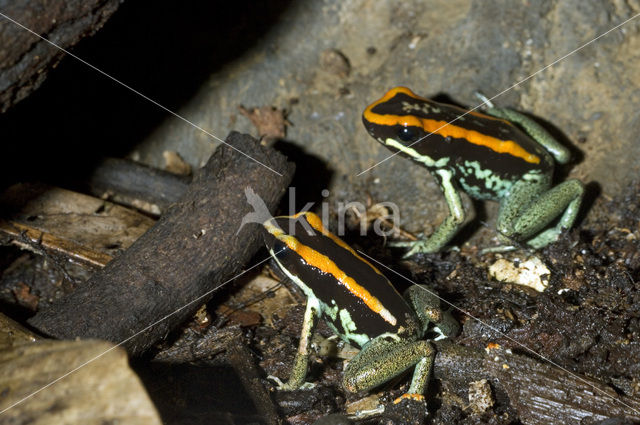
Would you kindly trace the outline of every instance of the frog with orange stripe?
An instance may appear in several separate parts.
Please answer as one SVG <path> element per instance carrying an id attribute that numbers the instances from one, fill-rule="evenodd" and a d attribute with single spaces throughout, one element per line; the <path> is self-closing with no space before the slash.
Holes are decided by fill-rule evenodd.
<path id="1" fill-rule="evenodd" d="M 572 226 L 578 214 L 584 191 L 583 183 L 572 178 L 552 188 L 552 179 L 555 163 L 566 164 L 570 158 L 569 151 L 532 119 L 513 110 L 494 107 L 488 100 L 483 98 L 484 104 L 489 107 L 485 114 L 435 102 L 417 95 L 405 87 L 397 87 L 390 90 L 380 99 L 368 106 L 363 113 L 363 123 L 369 134 L 389 149 L 413 159 L 426 167 L 437 180 L 444 194 L 450 213 L 429 238 L 408 242 L 395 242 L 394 246 L 409 247 L 406 257 L 418 253 L 432 253 L 441 250 L 456 234 L 466 219 L 459 192 L 463 190 L 473 198 L 500 201 L 497 228 L 501 241 L 513 245 L 524 243 L 527 247 L 535 249 L 541 248 L 558 239 L 561 233 Z M 551 222 L 560 217 L 555 227 L 545 229 Z M 496 250 L 508 250 L 514 247 L 506 245 Z"/>
<path id="2" fill-rule="evenodd" d="M 305 386 L 312 334 L 318 318 L 322 317 L 338 337 L 361 350 L 349 363 L 344 372 L 343 387 L 350 392 L 366 391 L 376 387 L 413 367 L 413 378 L 407 392 L 395 402 L 423 402 L 435 354 L 433 346 L 424 338 L 435 324 L 434 330 L 445 337 L 458 333 L 459 325 L 450 314 L 441 309 L 439 297 L 423 285 L 412 285 L 402 297 L 385 276 L 370 262 L 325 228 L 317 215 L 308 212 L 272 218 L 263 223 L 267 231 L 266 245 L 274 261 L 286 276 L 305 293 L 307 300 L 300 341 L 290 376 L 286 384 L 273 376 L 280 390 L 294 390 Z"/>

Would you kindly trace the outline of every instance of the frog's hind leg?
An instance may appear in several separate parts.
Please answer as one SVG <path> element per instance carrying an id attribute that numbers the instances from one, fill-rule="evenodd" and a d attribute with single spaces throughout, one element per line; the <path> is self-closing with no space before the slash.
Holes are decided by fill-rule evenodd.
<path id="1" fill-rule="evenodd" d="M 475 95 L 482 100 L 484 104 L 489 108 L 484 111 L 488 114 L 496 117 L 505 119 L 520 126 L 527 134 L 543 146 L 554 158 L 559 164 L 566 164 L 570 159 L 570 151 L 560 143 L 544 128 L 534 120 L 526 115 L 508 108 L 500 108 L 493 105 L 486 97 L 479 93 Z"/>
<path id="2" fill-rule="evenodd" d="M 580 181 L 573 179 L 564 182 L 550 189 L 548 183 L 534 185 L 527 181 L 521 181 L 515 184 L 509 195 L 501 204 L 497 225 L 498 233 L 511 240 L 526 242 L 530 247 L 536 249 L 541 248 L 557 240 L 562 232 L 570 228 L 573 224 L 579 211 L 584 191 L 584 186 Z M 562 215 L 556 226 L 538 233 L 561 214 Z"/>
<path id="3" fill-rule="evenodd" d="M 422 400 L 429 378 L 435 355 L 435 350 L 429 342 L 424 340 L 412 341 L 394 341 L 387 337 L 379 337 L 370 341 L 350 362 L 344 372 L 343 385 L 350 392 L 366 391 L 381 385 L 415 365 L 413 377 L 408 393 L 416 399 Z"/>
<path id="4" fill-rule="evenodd" d="M 419 285 L 415 284 L 408 288 L 404 293 L 404 297 L 417 315 L 421 325 L 423 334 L 427 331 L 430 323 L 434 324 L 441 337 L 435 338 L 436 340 L 452 336 L 457 335 L 459 331 L 459 324 L 453 317 L 449 311 L 445 311 L 441 307 L 440 299 L 433 290 L 424 285 Z"/>

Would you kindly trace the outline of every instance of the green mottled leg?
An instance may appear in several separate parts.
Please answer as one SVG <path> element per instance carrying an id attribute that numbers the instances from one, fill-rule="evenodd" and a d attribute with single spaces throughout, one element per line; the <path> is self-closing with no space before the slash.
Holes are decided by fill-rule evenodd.
<path id="1" fill-rule="evenodd" d="M 377 338 L 370 341 L 348 365 L 344 373 L 343 384 L 346 389 L 351 392 L 365 391 L 376 387 L 388 381 L 411 367 L 416 366 L 409 392 L 421 400 L 426 388 L 436 352 L 428 341 L 394 341 L 384 338 Z"/>
<path id="2" fill-rule="evenodd" d="M 423 328 L 423 334 L 427 331 L 430 323 L 434 324 L 439 332 L 442 336 L 435 339 L 441 339 L 447 337 L 456 335 L 459 331 L 459 324 L 448 311 L 443 311 L 440 305 L 440 300 L 433 291 L 424 285 L 414 285 L 405 290 L 404 297 L 412 308 L 416 313 Z"/>
<path id="3" fill-rule="evenodd" d="M 409 394 L 415 394 L 424 396 L 430 376 L 435 354 L 435 352 L 428 357 L 423 357 L 416 365 L 412 379 L 411 384 L 407 392 Z"/>
<path id="4" fill-rule="evenodd" d="M 452 171 L 443 169 L 434 172 L 434 174 L 439 181 L 443 191 L 450 213 L 434 232 L 426 239 L 410 242 L 405 242 L 393 243 L 392 246 L 410 247 L 410 250 L 403 256 L 406 258 L 418 253 L 432 253 L 437 252 L 445 246 L 455 235 L 459 230 L 465 219 L 465 214 L 461 199 L 457 189 L 454 185 Z"/>
<path id="5" fill-rule="evenodd" d="M 497 225 L 499 233 L 510 239 L 518 241 L 526 241 L 529 246 L 535 249 L 541 248 L 557 240 L 561 233 L 572 226 L 577 216 L 585 188 L 579 180 L 568 180 L 548 190 L 548 182 L 533 184 L 523 181 L 516 183 L 509 196 L 502 202 Z M 557 225 L 553 228 L 536 235 L 560 214 L 563 214 Z"/>
<path id="6" fill-rule="evenodd" d="M 531 137 L 544 147 L 555 159 L 559 164 L 566 164 L 570 158 L 570 153 L 568 149 L 562 145 L 541 126 L 536 121 L 525 115 L 512 109 L 496 107 L 482 95 L 478 94 L 478 97 L 484 101 L 489 108 L 485 112 L 490 115 L 507 120 L 518 125 Z"/>
<path id="7" fill-rule="evenodd" d="M 309 355 L 309 349 L 314 328 L 317 322 L 319 310 L 316 302 L 308 300 L 305 312 L 302 330 L 298 349 L 295 358 L 290 377 L 287 383 L 283 383 L 277 378 L 272 376 L 268 376 L 278 384 L 278 390 L 294 390 L 304 386 L 307 388 L 312 384 L 305 384 Z"/>

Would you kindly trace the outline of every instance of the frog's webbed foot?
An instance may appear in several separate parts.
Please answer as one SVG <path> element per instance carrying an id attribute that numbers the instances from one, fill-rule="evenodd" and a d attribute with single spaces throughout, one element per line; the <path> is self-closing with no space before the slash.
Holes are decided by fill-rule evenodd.
<path id="1" fill-rule="evenodd" d="M 403 258 L 408 258 L 416 254 L 423 253 L 435 253 L 439 251 L 441 247 L 434 244 L 428 239 L 420 239 L 412 241 L 395 241 L 388 243 L 388 246 L 395 248 L 410 248 L 404 255 L 403 253 Z"/>
<path id="2" fill-rule="evenodd" d="M 358 421 L 366 419 L 369 419 L 373 417 L 378 416 L 384 413 L 385 409 L 384 405 L 380 404 L 375 408 L 362 410 L 358 410 L 353 414 L 348 416 L 350 419 Z"/>
<path id="3" fill-rule="evenodd" d="M 498 235 L 499 245 L 491 247 L 487 247 L 480 250 L 480 255 L 492 253 L 502 253 L 514 251 L 519 249 L 522 250 L 531 250 L 533 247 L 523 243 L 518 242 L 517 236 L 515 237 L 509 237 L 501 233 L 497 229 Z"/>
<path id="4" fill-rule="evenodd" d="M 513 251 L 517 249 L 518 249 L 518 247 L 513 245 L 498 245 L 496 246 L 484 248 L 480 250 L 480 255 L 482 255 L 492 253 L 501 253 Z"/>
<path id="5" fill-rule="evenodd" d="M 280 391 L 306 390 L 312 389 L 317 385 L 309 382 L 305 382 L 299 386 L 293 384 L 289 382 L 284 382 L 279 378 L 273 375 L 268 375 L 266 379 L 272 380 L 276 385 L 277 390 Z"/>
<path id="6" fill-rule="evenodd" d="M 391 419 L 392 423 L 423 423 L 428 414 L 425 398 L 420 394 L 410 393 L 406 393 L 391 402 L 384 405 L 380 405 L 376 408 L 372 409 L 357 411 L 354 415 L 349 415 L 349 419 L 357 421 L 372 418 L 378 416 Z"/>
<path id="7" fill-rule="evenodd" d="M 398 246 L 394 243 L 390 243 L 389 246 L 393 247 L 397 247 L 410 248 L 403 256 L 404 259 L 407 259 L 417 254 L 430 254 L 445 251 L 459 251 L 459 248 L 455 246 L 449 246 L 443 247 L 440 243 L 434 244 L 428 239 L 421 239 L 416 241 L 402 242 L 398 242 Z"/>
<path id="8" fill-rule="evenodd" d="M 539 249 L 544 247 L 549 244 L 558 240 L 563 232 L 565 232 L 567 229 L 563 227 L 557 228 L 553 227 L 542 232 L 533 238 L 527 241 L 527 245 L 532 249 Z"/>
<path id="9" fill-rule="evenodd" d="M 420 240 L 412 242 L 414 244 L 409 245 L 409 249 L 403 256 L 405 259 L 417 254 L 424 253 L 434 253 L 439 251 L 438 247 L 434 247 L 429 244 L 427 240 Z"/>
<path id="10" fill-rule="evenodd" d="M 409 248 L 413 246 L 417 241 L 391 241 L 393 242 L 388 242 L 387 245 L 393 248 Z"/>

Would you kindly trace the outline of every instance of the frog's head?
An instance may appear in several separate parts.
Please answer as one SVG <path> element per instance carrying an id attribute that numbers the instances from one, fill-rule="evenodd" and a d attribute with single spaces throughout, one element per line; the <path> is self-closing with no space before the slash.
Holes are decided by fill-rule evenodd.
<path id="1" fill-rule="evenodd" d="M 329 232 L 323 226 L 320 218 L 315 214 L 311 212 L 301 212 L 291 216 L 284 216 L 272 217 L 264 222 L 263 225 L 266 230 L 265 241 L 267 248 L 272 252 L 278 253 L 284 250 L 289 249 L 295 251 L 298 249 L 301 240 L 305 240 L 313 237 L 316 232 L 325 233 Z"/>
<path id="2" fill-rule="evenodd" d="M 428 110 L 430 101 L 417 95 L 407 88 L 399 86 L 391 89 L 384 96 L 367 107 L 363 114 L 363 124 L 370 135 L 383 144 L 389 145 L 388 140 L 392 140 L 405 146 L 410 145 L 425 137 L 428 133 L 424 131 L 423 118 L 424 112 Z"/>

